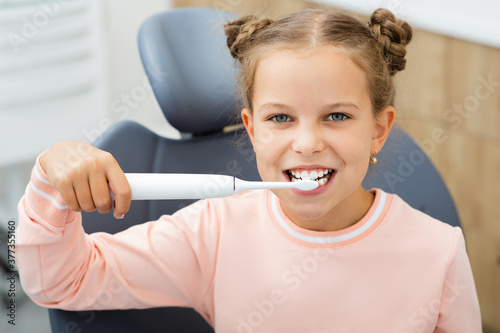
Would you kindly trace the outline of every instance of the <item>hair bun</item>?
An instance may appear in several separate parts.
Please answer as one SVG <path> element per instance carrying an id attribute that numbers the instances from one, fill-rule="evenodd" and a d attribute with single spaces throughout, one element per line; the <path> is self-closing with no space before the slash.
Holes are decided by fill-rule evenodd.
<path id="1" fill-rule="evenodd" d="M 406 45 L 411 41 L 412 35 L 412 29 L 408 23 L 402 20 L 398 20 L 391 11 L 383 8 L 379 8 L 371 16 L 369 25 L 382 50 L 388 65 L 389 70 L 392 76 L 393 74 L 404 69 L 406 62 L 405 58 L 406 52 Z"/>
<path id="2" fill-rule="evenodd" d="M 239 55 L 241 54 L 241 51 L 245 49 L 248 43 L 257 32 L 264 28 L 273 23 L 273 21 L 266 18 L 260 19 L 252 15 L 248 15 L 226 23 L 224 27 L 227 38 L 227 44 L 231 53 L 234 58 L 239 59 Z"/>

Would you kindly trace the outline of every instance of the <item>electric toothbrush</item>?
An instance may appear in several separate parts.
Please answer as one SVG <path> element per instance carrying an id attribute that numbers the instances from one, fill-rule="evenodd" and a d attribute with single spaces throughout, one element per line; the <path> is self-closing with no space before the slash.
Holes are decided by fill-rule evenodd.
<path id="1" fill-rule="evenodd" d="M 263 189 L 271 189 L 294 188 L 306 191 L 317 188 L 319 184 L 312 180 L 304 180 L 293 182 L 275 182 L 245 181 L 229 175 L 201 174 L 178 174 L 144 173 L 124 173 L 130 185 L 132 194 L 132 200 L 153 200 L 176 199 L 198 199 L 231 196 L 246 190 Z"/>

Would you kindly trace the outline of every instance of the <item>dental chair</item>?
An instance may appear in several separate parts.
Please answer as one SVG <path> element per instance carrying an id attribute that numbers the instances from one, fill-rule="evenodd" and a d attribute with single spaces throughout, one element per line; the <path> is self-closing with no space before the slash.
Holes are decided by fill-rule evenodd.
<path id="1" fill-rule="evenodd" d="M 126 121 L 118 123 L 98 139 L 94 144 L 99 148 L 111 152 L 125 172 L 158 173 L 210 173 L 227 174 L 250 180 L 259 180 L 254 154 L 249 140 L 239 140 L 245 129 L 227 130 L 228 126 L 233 125 L 240 110 L 235 95 L 235 78 L 234 61 L 229 54 L 223 30 L 223 23 L 236 15 L 219 10 L 204 8 L 184 8 L 158 14 L 146 20 L 139 31 L 139 48 L 144 67 L 159 105 L 169 123 L 183 134 L 180 140 L 161 137 L 137 123 Z M 440 176 L 424 153 L 403 130 L 396 128 L 392 132 L 385 147 L 377 156 L 379 162 L 371 167 L 363 184 L 366 188 L 379 187 L 388 192 L 396 193 L 414 207 L 454 226 L 460 224 L 451 198 Z M 167 307 L 141 310 L 117 310 L 73 312 L 53 309 L 49 310 L 52 332 L 118 332 L 122 333 L 153 332 L 213 332 L 212 328 L 199 314 L 190 308 Z M 83 226 L 87 233 L 102 231 L 116 233 L 138 223 L 157 219 L 163 214 L 170 214 L 192 202 L 192 200 L 171 200 L 167 201 L 132 201 L 131 207 L 124 220 L 117 223 L 112 214 L 84 213 Z"/>

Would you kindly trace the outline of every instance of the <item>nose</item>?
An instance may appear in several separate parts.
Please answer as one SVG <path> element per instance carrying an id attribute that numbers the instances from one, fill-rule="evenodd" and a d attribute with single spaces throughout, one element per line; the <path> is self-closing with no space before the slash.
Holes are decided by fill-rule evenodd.
<path id="1" fill-rule="evenodd" d="M 294 136 L 292 144 L 292 150 L 305 156 L 310 156 L 314 154 L 322 151 L 325 147 L 325 143 L 322 130 L 317 126 L 305 124 L 297 126 Z"/>

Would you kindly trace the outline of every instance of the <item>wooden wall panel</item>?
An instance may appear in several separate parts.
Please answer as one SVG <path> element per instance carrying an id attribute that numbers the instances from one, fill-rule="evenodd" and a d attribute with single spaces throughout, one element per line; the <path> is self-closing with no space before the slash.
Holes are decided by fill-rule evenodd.
<path id="1" fill-rule="evenodd" d="M 444 87 L 446 84 L 446 79 L 442 70 L 445 64 L 444 55 L 446 51 L 445 38 L 441 36 L 433 34 L 422 34 L 417 31 L 407 49 L 407 61 L 405 70 L 396 74 L 395 78 L 396 82 L 397 95 L 396 106 L 398 113 L 398 121 L 403 123 L 415 117 L 427 122 L 436 122 L 441 116 L 443 109 L 444 111 L 445 96 L 441 93 L 442 89 L 436 90 L 427 89 L 430 87 Z"/>
<path id="2" fill-rule="evenodd" d="M 485 328 L 483 332 L 500 332 L 500 208 L 500 91 L 500 50 L 415 29 L 414 39 L 408 47 L 407 68 L 396 76 L 397 94 L 396 108 L 398 113 L 397 120 L 426 151 L 442 175 L 455 201 L 462 222 L 472 268 L 474 273 Z M 199 6 L 220 8 L 240 14 L 263 14 L 275 18 L 308 7 L 319 6 L 302 0 L 256 0 L 252 1 L 236 0 L 173 0 L 174 6 Z M 484 85 L 490 80 L 494 83 Z"/>
<path id="3" fill-rule="evenodd" d="M 471 43 L 454 39 L 448 51 L 450 78 L 450 97 L 456 110 L 461 113 L 463 120 L 461 129 L 455 122 L 453 130 L 462 131 L 485 140 L 493 140 L 500 143 L 500 50 L 481 46 Z"/>

